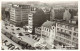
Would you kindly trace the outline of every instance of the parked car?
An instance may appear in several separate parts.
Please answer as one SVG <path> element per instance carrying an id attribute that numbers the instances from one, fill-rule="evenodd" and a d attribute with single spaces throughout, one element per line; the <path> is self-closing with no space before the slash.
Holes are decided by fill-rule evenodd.
<path id="1" fill-rule="evenodd" d="M 8 29 L 7 26 L 6 29 Z"/>

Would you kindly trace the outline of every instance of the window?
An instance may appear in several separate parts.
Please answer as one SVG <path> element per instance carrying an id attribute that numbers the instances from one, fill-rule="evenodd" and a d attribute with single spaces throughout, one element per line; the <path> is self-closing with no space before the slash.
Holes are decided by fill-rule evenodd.
<path id="1" fill-rule="evenodd" d="M 78 33 L 74 33 L 73 35 L 78 37 Z"/>
<path id="2" fill-rule="evenodd" d="M 50 33 L 50 28 L 49 31 Z"/>
<path id="3" fill-rule="evenodd" d="M 64 29 L 61 29 L 61 33 L 63 30 Z"/>
<path id="4" fill-rule="evenodd" d="M 65 32 L 65 30 L 61 31 L 64 32 Z"/>
<path id="5" fill-rule="evenodd" d="M 71 26 L 67 27 L 70 29 L 68 30 L 72 30 L 72 27 Z"/>
<path id="6" fill-rule="evenodd" d="M 69 41 L 67 41 L 67 43 L 72 43 Z"/>
<path id="7" fill-rule="evenodd" d="M 65 25 L 62 25 L 63 28 L 65 28 Z"/>
<path id="8" fill-rule="evenodd" d="M 45 29 L 46 31 L 46 28 Z"/>
<path id="9" fill-rule="evenodd" d="M 56 29 L 59 31 L 59 28 Z"/>
<path id="10" fill-rule="evenodd" d="M 66 25 L 67 30 L 68 28 L 68 26 Z"/>
<path id="11" fill-rule="evenodd" d="M 60 24 L 57 25 L 60 27 Z"/>
<path id="12" fill-rule="evenodd" d="M 77 38 L 73 38 L 73 41 L 78 42 L 78 39 Z"/>
<path id="13" fill-rule="evenodd" d="M 54 27 L 53 28 L 54 30 Z"/>
<path id="14" fill-rule="evenodd" d="M 69 31 L 69 34 L 71 34 L 71 31 Z"/>
<path id="15" fill-rule="evenodd" d="M 48 29 L 47 30 L 48 32 Z"/>
<path id="16" fill-rule="evenodd" d="M 73 43 L 72 41 L 72 45 L 76 46 L 76 43 Z"/>
<path id="17" fill-rule="evenodd" d="M 73 30 L 78 32 L 78 28 L 73 28 L 75 29 Z"/>

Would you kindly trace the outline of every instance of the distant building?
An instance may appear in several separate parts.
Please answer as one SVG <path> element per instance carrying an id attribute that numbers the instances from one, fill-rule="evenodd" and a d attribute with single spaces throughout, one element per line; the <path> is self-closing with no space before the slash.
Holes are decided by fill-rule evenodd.
<path id="1" fill-rule="evenodd" d="M 53 21 L 55 19 L 63 19 L 63 14 L 65 10 L 64 8 L 51 8 L 50 15 L 50 21 Z"/>
<path id="2" fill-rule="evenodd" d="M 41 8 L 43 11 L 45 15 L 45 19 L 48 20 L 50 20 L 50 8 L 46 7 L 41 7 Z"/>
<path id="3" fill-rule="evenodd" d="M 53 21 L 55 18 L 55 13 L 54 9 L 51 9 L 50 16 L 50 21 Z"/>
<path id="4" fill-rule="evenodd" d="M 10 9 L 10 19 L 11 23 L 16 25 L 17 26 L 22 26 L 28 23 L 28 13 L 30 13 L 30 5 L 12 5 L 12 7 Z"/>
<path id="5" fill-rule="evenodd" d="M 71 18 L 71 14 L 70 14 L 68 9 L 65 9 L 65 11 L 63 15 L 63 20 L 69 21 Z"/>

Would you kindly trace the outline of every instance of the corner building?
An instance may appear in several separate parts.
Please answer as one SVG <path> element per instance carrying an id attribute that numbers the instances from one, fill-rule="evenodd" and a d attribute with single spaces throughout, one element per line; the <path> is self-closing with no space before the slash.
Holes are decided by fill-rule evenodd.
<path id="1" fill-rule="evenodd" d="M 62 46 L 66 48 L 64 49 L 78 49 L 78 26 L 74 24 L 72 24 L 68 22 L 62 20 L 62 21 L 53 21 L 53 24 L 51 21 L 48 21 L 44 22 L 42 26 L 41 27 L 41 37 L 45 39 L 46 40 L 48 41 L 47 42 L 50 40 L 53 41 L 53 44 L 55 48 L 59 48 L 57 47 L 61 48 L 60 47 L 62 48 Z M 50 39 L 48 40 L 46 39 Z M 55 22 L 55 25 L 54 23 Z"/>

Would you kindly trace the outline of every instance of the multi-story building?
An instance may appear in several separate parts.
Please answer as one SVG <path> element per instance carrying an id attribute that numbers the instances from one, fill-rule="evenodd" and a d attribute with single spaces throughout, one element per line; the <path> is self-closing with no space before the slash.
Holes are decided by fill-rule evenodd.
<path id="1" fill-rule="evenodd" d="M 53 44 L 56 49 L 57 47 L 57 45 L 62 46 L 66 47 L 65 48 L 65 49 L 69 49 L 70 47 L 70 49 L 75 48 L 73 49 L 78 48 L 78 26 L 76 24 L 72 24 L 68 22 L 62 20 L 62 21 L 52 21 L 54 22 L 48 21 L 44 22 L 42 26 L 41 27 L 41 34 L 42 38 L 45 38 L 46 41 L 48 39 L 54 42 L 53 43 Z M 55 22 L 55 24 L 53 23 Z M 45 35 L 46 36 L 44 36 L 44 35 Z M 51 38 L 49 38 L 49 37 L 50 37 Z M 49 42 L 50 42 L 51 41 L 49 41 Z"/>
<path id="2" fill-rule="evenodd" d="M 59 8 L 54 7 L 52 8 L 51 9 L 50 16 L 50 20 L 53 21 L 55 19 L 63 19 L 69 21 L 69 19 L 74 19 L 72 18 L 78 14 L 75 14 L 79 11 L 77 11 L 78 9 L 69 8 L 67 7 L 68 8 L 60 7 L 61 8 L 57 7 Z"/>
<path id="3" fill-rule="evenodd" d="M 35 13 L 36 11 L 36 7 L 31 6 L 31 13 Z"/>
<path id="4" fill-rule="evenodd" d="M 52 47 L 54 44 L 53 45 L 54 41 L 56 29 L 55 31 L 56 26 L 55 28 L 55 22 L 52 22 L 47 20 L 47 21 L 42 24 L 41 29 L 41 39 L 42 37 L 45 41 L 46 43 L 47 41 L 47 46 L 46 44 L 47 48 L 52 48 Z M 48 45 L 49 45 L 49 46 L 48 47 Z"/>
<path id="5" fill-rule="evenodd" d="M 12 7 L 10 9 L 10 19 L 11 23 L 15 24 L 17 26 L 22 26 L 28 23 L 28 13 L 30 13 L 30 5 L 12 5 Z"/>
<path id="6" fill-rule="evenodd" d="M 33 15 L 34 14 L 30 13 L 28 15 L 28 32 L 32 33 L 33 29 Z"/>
<path id="7" fill-rule="evenodd" d="M 68 23 L 70 22 L 60 21 L 62 22 L 57 22 L 56 25 L 56 32 L 57 30 L 56 34 L 55 41 L 58 41 L 60 45 L 68 46 L 76 48 L 78 47 L 78 26 L 74 24 Z M 75 30 L 76 28 L 76 32 Z M 75 36 L 75 37 L 74 38 L 74 36 Z"/>

